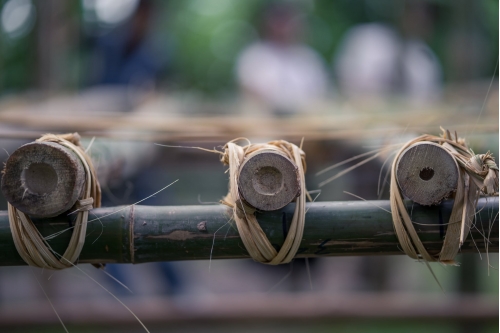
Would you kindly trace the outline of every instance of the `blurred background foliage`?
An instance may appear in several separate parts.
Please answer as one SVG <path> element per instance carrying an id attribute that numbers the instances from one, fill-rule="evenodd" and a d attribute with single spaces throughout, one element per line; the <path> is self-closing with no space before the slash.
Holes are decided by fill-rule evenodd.
<path id="1" fill-rule="evenodd" d="M 112 2 L 104 0 L 87 0 L 66 2 L 55 15 L 57 27 L 51 36 L 43 35 L 47 25 L 42 18 L 48 6 L 41 1 L 21 0 L 1 0 L 0 4 L 1 12 L 0 50 L 0 94 L 4 95 L 41 87 L 47 79 L 53 80 L 52 87 L 72 92 L 88 85 L 87 73 L 92 70 L 92 44 L 97 37 L 121 26 L 129 17 L 137 5 L 137 0 L 124 0 L 120 8 L 113 8 Z M 154 18 L 151 22 L 149 38 L 154 39 L 154 43 L 166 64 L 158 83 L 160 89 L 191 92 L 223 97 L 228 96 L 236 90 L 234 67 L 238 55 L 246 45 L 259 38 L 259 22 L 262 11 L 268 2 L 263 0 L 253 0 L 238 2 L 223 0 L 208 2 L 201 0 L 172 0 L 168 1 L 152 1 L 154 8 Z M 445 83 L 482 78 L 492 75 L 497 62 L 498 48 L 498 1 L 492 0 L 469 1 L 431 0 L 426 1 L 432 22 L 428 26 L 432 31 L 425 41 L 434 51 L 443 67 Z M 307 23 L 304 41 L 321 55 L 326 63 L 331 63 L 345 32 L 354 25 L 366 22 L 384 22 L 394 27 L 400 34 L 404 35 L 403 13 L 408 3 L 396 0 L 377 0 L 352 2 L 347 0 L 331 1 L 292 1 L 302 12 Z M 58 53 L 56 58 L 51 57 L 54 66 L 65 69 L 56 74 L 45 66 L 46 59 L 45 52 Z M 459 55 L 461 47 L 471 52 L 466 56 Z M 57 50 L 43 50 L 58 46 Z"/>

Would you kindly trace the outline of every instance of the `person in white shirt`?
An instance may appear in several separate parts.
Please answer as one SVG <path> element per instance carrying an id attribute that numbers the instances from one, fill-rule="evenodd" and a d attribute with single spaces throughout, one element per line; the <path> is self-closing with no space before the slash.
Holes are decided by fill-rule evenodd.
<path id="1" fill-rule="evenodd" d="M 348 98 L 357 99 L 385 98 L 399 96 L 406 98 L 410 102 L 418 104 L 436 101 L 440 98 L 443 78 L 442 68 L 436 55 L 424 41 L 427 35 L 432 28 L 432 16 L 425 3 L 414 3 L 405 7 L 405 11 L 401 18 L 401 31 L 397 32 L 393 27 L 380 23 L 368 23 L 358 25 L 347 31 L 333 60 L 334 71 L 337 84 L 341 93 Z"/>
<path id="2" fill-rule="evenodd" d="M 300 35 L 304 28 L 303 21 L 295 8 L 288 5 L 277 5 L 269 8 L 265 13 L 263 23 L 263 39 L 247 47 L 239 56 L 236 69 L 237 80 L 242 90 L 246 96 L 257 100 L 268 106 L 275 114 L 291 114 L 305 111 L 309 103 L 324 98 L 329 86 L 329 80 L 325 63 L 315 51 L 306 45 L 300 42 Z"/>

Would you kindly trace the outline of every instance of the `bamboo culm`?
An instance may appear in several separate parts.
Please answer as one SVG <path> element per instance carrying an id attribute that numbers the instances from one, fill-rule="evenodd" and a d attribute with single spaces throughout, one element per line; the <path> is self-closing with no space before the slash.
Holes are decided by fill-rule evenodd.
<path id="1" fill-rule="evenodd" d="M 100 208 L 91 211 L 85 244 L 78 263 L 138 263 L 183 260 L 249 258 L 231 217 L 231 210 L 223 205 L 204 206 L 137 206 Z M 393 227 L 389 201 L 308 202 L 304 235 L 296 257 L 391 255 L 404 254 L 400 249 Z M 446 201 L 436 206 L 426 207 L 407 201 L 407 205 L 420 237 L 430 253 L 437 253 L 441 248 L 453 202 Z M 498 197 L 479 199 L 475 223 L 460 252 L 498 252 Z M 290 204 L 280 210 L 256 214 L 257 218 L 272 244 L 278 249 L 284 241 L 294 210 L 294 204 Z M 6 211 L 0 211 L 0 266 L 25 265 L 13 243 Z M 53 218 L 33 220 L 42 234 L 46 237 L 70 227 L 74 215 L 62 215 Z M 54 251 L 62 254 L 69 241 L 71 234 L 71 229 L 47 241 Z"/>

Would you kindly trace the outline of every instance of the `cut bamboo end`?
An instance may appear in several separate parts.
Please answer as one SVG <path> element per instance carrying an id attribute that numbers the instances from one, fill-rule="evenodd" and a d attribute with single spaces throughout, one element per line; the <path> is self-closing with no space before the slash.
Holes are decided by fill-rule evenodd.
<path id="1" fill-rule="evenodd" d="M 19 210 L 31 216 L 44 218 L 56 216 L 70 209 L 82 194 L 85 177 L 84 167 L 79 159 L 70 149 L 53 142 L 33 142 L 22 146 L 12 153 L 6 163 L 1 184 L 1 190 L 7 201 Z"/>
<path id="2" fill-rule="evenodd" d="M 396 176 L 398 184 L 404 196 L 421 205 L 432 205 L 437 204 L 450 195 L 451 192 L 456 191 L 458 183 L 459 173 L 458 165 L 452 155 L 445 149 L 437 144 L 429 142 L 419 142 L 405 149 L 397 162 L 396 171 Z"/>
<path id="3" fill-rule="evenodd" d="M 269 150 L 258 151 L 246 157 L 240 167 L 238 183 L 239 192 L 243 199 L 250 205 L 258 210 L 267 211 L 277 210 L 282 208 L 294 200 L 301 192 L 298 167 L 293 161 L 284 155 L 275 151 Z"/>

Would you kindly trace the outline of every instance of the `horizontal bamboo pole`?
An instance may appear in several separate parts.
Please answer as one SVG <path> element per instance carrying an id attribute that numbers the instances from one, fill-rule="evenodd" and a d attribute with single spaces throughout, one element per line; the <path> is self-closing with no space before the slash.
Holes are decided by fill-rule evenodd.
<path id="1" fill-rule="evenodd" d="M 91 211 L 90 218 L 101 218 L 89 224 L 86 242 L 80 257 L 80 263 L 139 263 L 161 261 L 239 258 L 249 258 L 248 254 L 230 217 L 231 212 L 228 207 L 221 205 L 207 206 L 137 206 L 101 208 Z M 389 201 L 352 201 L 348 202 L 321 202 L 308 204 L 304 234 L 297 257 L 311 257 L 357 255 L 377 255 L 402 254 L 392 224 Z M 446 201 L 437 206 L 426 207 L 406 202 L 410 211 L 419 235 L 431 253 L 439 252 L 448 220 L 453 202 Z M 498 252 L 498 198 L 484 198 L 479 200 L 475 226 L 462 247 L 462 252 L 486 251 L 487 242 L 489 252 Z M 258 219 L 273 245 L 280 247 L 288 230 L 294 210 L 294 204 L 290 204 L 281 210 L 258 214 Z M 0 266 L 25 264 L 17 253 L 10 232 L 7 212 L 1 211 L 0 216 Z M 70 227 L 72 215 L 35 221 L 41 233 L 46 236 Z M 57 253 L 62 253 L 70 238 L 70 230 L 48 241 L 50 245 Z M 483 234 L 489 237 L 489 243 L 484 240 Z M 107 214 L 123 209 L 112 215 Z"/>
<path id="2" fill-rule="evenodd" d="M 180 99 L 157 95 L 139 108 L 130 112 L 109 112 L 95 110 L 91 112 L 73 112 L 81 108 L 82 102 L 78 97 L 63 96 L 55 97 L 43 102 L 29 103 L 27 98 L 19 98 L 14 102 L 0 104 L 0 123 L 26 132 L 24 137 L 38 138 L 39 134 L 33 135 L 29 131 L 37 131 L 41 134 L 48 132 L 78 132 L 83 136 L 107 137 L 120 139 L 157 141 L 170 141 L 175 140 L 224 142 L 241 136 L 252 138 L 279 138 L 291 141 L 306 137 L 306 142 L 331 139 L 350 139 L 390 137 L 400 135 L 402 131 L 409 133 L 435 133 L 439 126 L 456 130 L 460 133 L 470 131 L 470 122 L 476 122 L 476 132 L 498 134 L 498 122 L 495 112 L 486 112 L 478 119 L 474 113 L 468 112 L 454 103 L 421 105 L 417 106 L 392 100 L 381 103 L 371 103 L 367 101 L 359 103 L 339 104 L 332 101 L 325 101 L 316 105 L 312 105 L 301 114 L 286 118 L 273 116 L 271 112 L 261 108 L 257 109 L 243 103 L 185 103 Z M 0 137 L 10 137 L 21 136 L 17 132 L 0 130 Z M 89 100 L 89 96 L 85 96 L 85 105 Z M 482 100 L 476 107 L 481 107 Z M 388 128 L 388 120 L 392 126 Z"/>
<path id="3" fill-rule="evenodd" d="M 382 293 L 348 293 L 334 294 L 321 292 L 313 293 L 255 293 L 244 292 L 236 294 L 220 294 L 200 297 L 196 295 L 173 299 L 159 296 L 137 297 L 127 302 L 132 310 L 146 325 L 152 331 L 164 331 L 166 325 L 189 325 L 186 331 L 205 331 L 208 325 L 229 325 L 258 322 L 280 321 L 280 328 L 301 325 L 312 325 L 316 323 L 337 323 L 348 320 L 407 320 L 406 325 L 411 325 L 416 322 L 443 321 L 457 325 L 471 323 L 494 325 L 498 320 L 498 298 L 492 295 L 472 294 L 459 295 L 451 293 L 445 297 L 441 294 L 409 293 L 386 292 Z M 113 299 L 97 298 L 99 299 L 70 297 L 51 299 L 54 305 L 65 324 L 86 327 L 93 325 L 112 325 L 114 332 L 130 331 L 130 327 L 139 327 L 138 322 Z M 30 327 L 34 331 L 40 331 L 50 325 L 57 325 L 60 332 L 60 323 L 45 299 L 40 299 L 27 302 L 6 302 L 0 305 L 0 327 L 8 332 Z M 309 327 L 304 329 L 292 331 L 312 331 Z M 193 324 L 203 329 L 193 330 Z"/>

